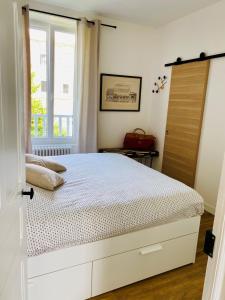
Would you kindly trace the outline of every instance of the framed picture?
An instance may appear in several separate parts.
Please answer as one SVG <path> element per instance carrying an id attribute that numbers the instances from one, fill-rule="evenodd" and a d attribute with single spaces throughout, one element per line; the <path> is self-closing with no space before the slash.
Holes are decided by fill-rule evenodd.
<path id="1" fill-rule="evenodd" d="M 100 100 L 100 111 L 126 111 L 135 112 L 140 111 L 141 92 L 142 84 L 142 77 L 128 76 L 123 75 L 105 74 L 101 74 Z"/>

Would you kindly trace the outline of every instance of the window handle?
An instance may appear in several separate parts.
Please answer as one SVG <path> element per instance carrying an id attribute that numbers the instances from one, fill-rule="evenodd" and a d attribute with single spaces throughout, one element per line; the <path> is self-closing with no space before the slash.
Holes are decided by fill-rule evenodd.
<path id="1" fill-rule="evenodd" d="M 22 190 L 22 196 L 30 196 L 30 199 L 33 199 L 34 193 L 34 189 L 32 188 L 30 188 L 30 191 L 26 191 Z"/>

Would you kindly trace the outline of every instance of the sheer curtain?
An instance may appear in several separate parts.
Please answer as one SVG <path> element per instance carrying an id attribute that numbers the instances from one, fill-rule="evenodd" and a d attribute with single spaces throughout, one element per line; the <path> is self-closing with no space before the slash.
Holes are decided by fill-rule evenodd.
<path id="1" fill-rule="evenodd" d="M 100 21 L 95 21 L 96 24 L 88 23 L 86 19 L 82 17 L 82 21 L 78 22 L 77 55 L 77 101 L 76 105 L 77 113 L 77 120 L 75 134 L 75 136 L 77 131 L 77 152 L 97 152 L 97 120 L 98 106 L 99 84 L 99 43 L 100 25 Z"/>
<path id="2" fill-rule="evenodd" d="M 30 53 L 30 47 L 29 26 L 29 7 L 27 6 L 23 8 L 23 42 L 24 64 L 24 129 L 25 145 L 25 149 L 26 153 L 31 153 L 32 151 L 31 140 L 31 74 Z"/>

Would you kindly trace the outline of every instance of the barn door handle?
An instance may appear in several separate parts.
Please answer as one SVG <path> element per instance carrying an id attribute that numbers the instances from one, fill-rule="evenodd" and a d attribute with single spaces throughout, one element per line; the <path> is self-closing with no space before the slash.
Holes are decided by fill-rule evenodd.
<path id="1" fill-rule="evenodd" d="M 169 133 L 168 129 L 167 131 L 166 129 L 166 135 L 170 134 Z"/>
<path id="2" fill-rule="evenodd" d="M 26 191 L 22 190 L 22 195 L 25 196 L 30 196 L 30 199 L 33 199 L 34 193 L 34 189 L 32 188 L 30 188 L 30 191 Z"/>

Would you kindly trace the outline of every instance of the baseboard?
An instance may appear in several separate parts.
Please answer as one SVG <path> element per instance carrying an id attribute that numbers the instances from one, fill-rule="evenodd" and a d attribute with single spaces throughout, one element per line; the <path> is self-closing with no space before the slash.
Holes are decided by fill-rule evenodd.
<path id="1" fill-rule="evenodd" d="M 204 204 L 205 210 L 206 211 L 214 215 L 215 215 L 215 207 L 212 205 L 205 202 Z"/>

